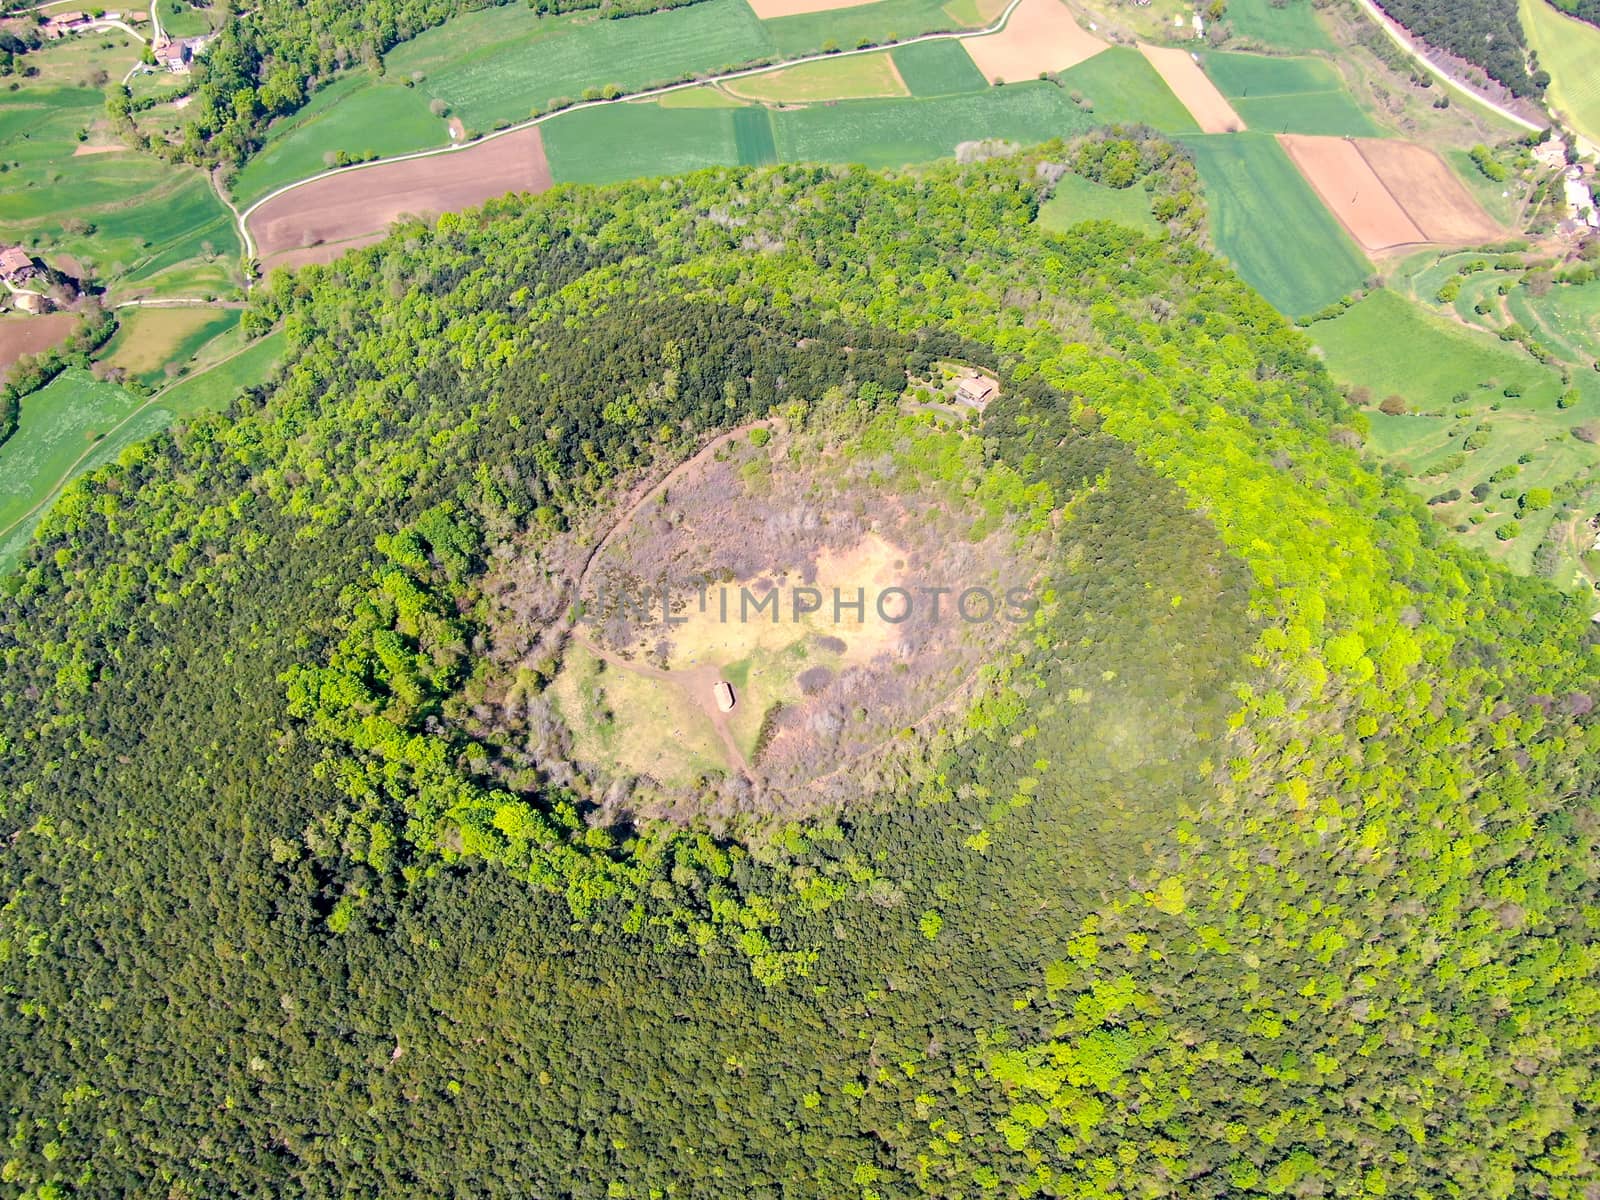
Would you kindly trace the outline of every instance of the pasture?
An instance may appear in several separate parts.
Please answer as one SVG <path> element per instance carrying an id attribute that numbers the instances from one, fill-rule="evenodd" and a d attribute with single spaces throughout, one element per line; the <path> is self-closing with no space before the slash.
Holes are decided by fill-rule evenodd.
<path id="1" fill-rule="evenodd" d="M 1552 76 L 1546 100 L 1565 122 L 1592 142 L 1600 143 L 1600 68 L 1600 29 L 1562 13 L 1545 0 L 1520 0 L 1519 13 L 1530 47 L 1537 52 L 1540 66 Z"/>
<path id="2" fill-rule="evenodd" d="M 1563 484 L 1591 477 L 1600 465 L 1600 450 L 1571 436 L 1574 425 L 1600 416 L 1600 383 L 1590 371 L 1574 375 L 1580 399 L 1566 410 L 1555 403 L 1565 389 L 1557 372 L 1534 361 L 1518 348 L 1434 314 L 1391 291 L 1381 289 L 1336 318 L 1315 324 L 1308 332 L 1323 350 L 1331 374 L 1347 386 L 1366 389 L 1371 452 L 1404 472 L 1411 489 L 1427 499 L 1458 491 L 1459 498 L 1434 504 L 1431 509 L 1464 540 L 1525 573 L 1556 509 L 1518 514 L 1518 498 L 1531 487 L 1560 488 Z M 1390 394 L 1404 398 L 1408 413 L 1385 415 L 1377 407 Z M 1502 541 L 1495 531 L 1515 519 L 1517 536 Z"/>
<path id="3" fill-rule="evenodd" d="M 1040 208 L 1036 222 L 1050 232 L 1062 232 L 1083 221 L 1106 220 L 1129 226 L 1154 237 L 1165 231 L 1152 214 L 1150 195 L 1138 186 L 1115 190 L 1075 174 L 1067 174 L 1056 184 L 1053 194 Z"/>
<path id="4" fill-rule="evenodd" d="M 959 40 L 950 39 L 899 47 L 892 52 L 893 62 L 903 82 L 913 96 L 923 97 L 985 91 L 989 85 Z"/>
<path id="5" fill-rule="evenodd" d="M 125 309 L 121 312 L 118 330 L 97 355 L 98 361 L 148 385 L 154 385 L 173 375 L 205 345 L 237 325 L 241 315 L 239 310 L 188 306 L 181 307 Z"/>
<path id="6" fill-rule="evenodd" d="M 823 59 L 729 82 L 723 89 L 736 97 L 771 103 L 790 104 L 834 100 L 894 97 L 908 95 L 907 88 L 888 52 Z"/>
<path id="7" fill-rule="evenodd" d="M 1341 76 L 1325 61 L 1313 58 L 1289 58 L 1237 53 L 1207 53 L 1201 58 L 1207 75 L 1250 127 L 1277 133 L 1372 137 L 1381 132 L 1346 89 Z"/>
<path id="8" fill-rule="evenodd" d="M 1332 51 L 1335 45 L 1317 15 L 1317 7 L 1312 0 L 1283 0 L 1282 4 L 1271 0 L 1229 0 L 1224 19 L 1232 28 L 1236 37 L 1262 48 L 1283 52 Z"/>
<path id="9" fill-rule="evenodd" d="M 1208 204 L 1213 238 L 1219 251 L 1228 257 L 1239 274 L 1279 310 L 1292 316 L 1313 313 L 1359 286 L 1371 267 L 1270 134 L 1248 132 L 1237 134 L 1188 136 L 1181 139 L 1195 155 Z"/>

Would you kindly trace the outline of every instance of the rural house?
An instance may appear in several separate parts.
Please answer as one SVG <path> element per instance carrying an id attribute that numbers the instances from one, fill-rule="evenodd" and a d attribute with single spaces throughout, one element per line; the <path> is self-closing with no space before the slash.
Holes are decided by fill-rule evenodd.
<path id="1" fill-rule="evenodd" d="M 188 41 L 166 41 L 155 48 L 154 54 L 157 64 L 174 73 L 186 73 L 192 54 Z"/>
<path id="2" fill-rule="evenodd" d="M 956 388 L 955 396 L 958 403 L 981 409 L 985 407 L 998 393 L 998 385 L 995 380 L 986 376 L 978 375 L 959 379 Z"/>
<path id="3" fill-rule="evenodd" d="M 87 25 L 90 21 L 84 12 L 68 11 L 48 16 L 43 23 L 43 32 L 47 38 L 60 38 Z"/>
<path id="4" fill-rule="evenodd" d="M 33 278 L 37 271 L 31 258 L 21 246 L 0 248 L 0 280 L 12 283 L 21 283 Z"/>

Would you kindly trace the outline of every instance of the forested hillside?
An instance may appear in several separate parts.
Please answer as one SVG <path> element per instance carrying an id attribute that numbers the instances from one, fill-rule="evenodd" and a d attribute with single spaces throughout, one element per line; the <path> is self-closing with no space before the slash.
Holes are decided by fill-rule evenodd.
<path id="1" fill-rule="evenodd" d="M 1499 82 L 1517 96 L 1541 96 L 1550 80 L 1544 71 L 1529 68 L 1527 42 L 1520 23 L 1516 0 L 1377 0 L 1383 10 L 1417 36 L 1482 68 L 1489 77 Z"/>
<path id="2" fill-rule="evenodd" d="M 1193 220 L 1189 164 L 1161 141 L 1119 132 L 1111 142 L 896 175 L 792 166 L 551 193 L 400 229 L 384 243 L 262 287 L 246 327 L 288 331 L 287 365 L 224 418 L 204 415 L 68 489 L 0 602 L 0 1079 L 7 1125 L 0 1195 L 860 1196 L 1588 1196 L 1595 1188 L 1597 933 L 1595 631 L 1572 600 L 1453 547 L 1417 500 L 1361 463 L 1361 425 L 1306 340 L 1195 242 L 1095 222 L 1050 235 L 1032 220 L 1064 163 L 1129 162 L 1178 227 Z M 905 734 L 837 808 L 798 820 L 604 821 L 581 780 L 506 766 L 481 717 L 504 563 L 599 527 L 624 496 L 722 431 L 768 413 L 846 446 L 943 358 L 994 369 L 1003 388 L 978 425 L 982 462 L 954 480 L 977 494 L 995 477 L 1049 519 L 1053 549 L 1038 615 L 957 713 Z"/>

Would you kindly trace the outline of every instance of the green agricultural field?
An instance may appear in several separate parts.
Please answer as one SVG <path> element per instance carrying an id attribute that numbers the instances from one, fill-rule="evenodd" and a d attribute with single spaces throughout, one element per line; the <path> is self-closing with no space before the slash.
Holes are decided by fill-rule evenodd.
<path id="1" fill-rule="evenodd" d="M 327 169 L 330 157 L 342 151 L 356 158 L 393 155 L 450 143 L 446 121 L 429 112 L 429 96 L 420 87 L 407 87 L 397 80 L 377 81 L 362 73 L 322 92 L 288 126 L 274 127 L 265 146 L 240 171 L 231 188 L 237 204 L 248 205 L 280 187 Z"/>
<path id="2" fill-rule="evenodd" d="M 578 99 L 587 88 L 615 85 L 627 92 L 699 73 L 714 73 L 774 55 L 775 45 L 744 0 L 708 0 L 686 8 L 621 19 L 543 19 L 522 6 L 510 6 L 462 17 L 395 49 L 387 61 L 389 75 L 404 79 L 412 69 L 424 70 L 425 77 L 415 90 L 426 98 L 442 98 L 470 129 L 485 131 L 500 122 L 517 122 L 559 98 Z M 466 57 L 452 51 L 459 22 L 473 22 L 469 41 L 491 28 L 499 35 L 497 42 Z"/>
<path id="3" fill-rule="evenodd" d="M 900 75 L 912 95 L 922 97 L 986 91 L 990 86 L 959 41 L 948 39 L 900 47 L 893 51 L 893 60 Z"/>
<path id="4" fill-rule="evenodd" d="M 1069 98 L 1082 101 L 1094 124 L 1119 123 L 1144 123 L 1168 133 L 1196 132 L 1198 127 L 1191 115 L 1142 54 L 1132 47 L 1114 46 L 1062 73 L 1058 77 Z"/>
<path id="5" fill-rule="evenodd" d="M 772 116 L 781 160 L 856 163 L 872 166 L 897 166 L 949 156 L 960 142 L 999 137 L 1026 144 L 1085 130 L 1097 121 L 1072 103 L 1063 90 L 1045 82 L 1009 85 L 983 94 L 939 98 L 849 102 L 829 106 L 774 112 Z"/>
<path id="6" fill-rule="evenodd" d="M 1573 375 L 1580 399 L 1566 410 L 1556 406 L 1565 389 L 1557 372 L 1534 361 L 1520 349 L 1436 315 L 1390 291 L 1377 291 L 1334 320 L 1315 323 L 1308 332 L 1323 351 L 1334 378 L 1351 387 L 1365 389 L 1372 452 L 1406 472 L 1409 487 L 1427 499 L 1458 490 L 1460 498 L 1431 506 L 1466 541 L 1526 573 L 1557 509 L 1518 514 L 1518 497 L 1534 486 L 1555 489 L 1592 477 L 1600 463 L 1600 449 L 1572 437 L 1573 426 L 1600 418 L 1600 378 L 1587 371 Z M 1403 415 L 1386 415 L 1377 408 L 1389 395 L 1400 395 L 1410 411 Z M 1516 519 L 1517 537 L 1502 541 L 1494 531 Z M 1489 488 L 1481 501 L 1470 493 L 1479 485 Z"/>
<path id="7" fill-rule="evenodd" d="M 773 103 L 799 103 L 846 99 L 879 98 L 907 95 L 907 89 L 887 52 L 824 59 L 805 63 L 772 72 L 728 82 L 725 86 L 727 91 L 744 98 Z"/>
<path id="8" fill-rule="evenodd" d="M 1229 0 L 1225 18 L 1237 37 L 1273 50 L 1293 52 L 1334 49 L 1333 42 L 1317 17 L 1314 0 L 1285 0 L 1281 4 L 1271 0 Z"/>
<path id="9" fill-rule="evenodd" d="M 1195 155 L 1207 199 L 1213 236 L 1219 250 L 1231 260 L 1236 270 L 1279 310 L 1294 316 L 1314 312 L 1356 288 L 1371 270 L 1369 263 L 1337 223 L 1269 133 L 1252 132 L 1183 138 Z"/>
<path id="10" fill-rule="evenodd" d="M 1113 189 L 1074 174 L 1067 174 L 1059 181 L 1050 199 L 1041 206 L 1037 220 L 1042 227 L 1053 232 L 1063 232 L 1075 224 L 1089 220 L 1107 220 L 1130 226 L 1148 234 L 1157 235 L 1163 232 L 1163 226 L 1152 216 L 1150 195 L 1138 186 L 1121 189 Z"/>
<path id="11" fill-rule="evenodd" d="M 1600 29 L 1559 12 L 1545 0 L 1520 0 L 1519 13 L 1530 46 L 1537 52 L 1540 67 L 1549 72 L 1552 80 L 1548 92 L 1548 102 L 1572 128 L 1592 141 L 1600 141 Z"/>
<path id="12" fill-rule="evenodd" d="M 736 151 L 740 165 L 751 166 L 768 165 L 777 161 L 773 129 L 768 109 L 759 107 L 750 107 L 735 111 L 731 115 Z"/>
<path id="13" fill-rule="evenodd" d="M 1377 136 L 1382 132 L 1347 91 L 1340 76 L 1327 62 L 1312 58 L 1285 58 L 1233 53 L 1208 53 L 1202 58 L 1208 75 L 1250 128 L 1266 132 L 1338 136 Z"/>
<path id="14" fill-rule="evenodd" d="M 715 165 L 738 165 L 739 153 L 734 124 L 735 116 L 751 110 L 766 118 L 766 109 L 673 109 L 654 104 L 622 104 L 585 109 L 558 117 L 544 126 L 544 147 L 555 180 L 576 183 L 610 182 L 636 177 L 675 174 Z"/>
<path id="15" fill-rule="evenodd" d="M 944 6 L 940 0 L 880 0 L 871 4 L 775 19 L 763 23 L 777 53 L 790 56 L 831 46 L 848 50 L 864 43 L 878 44 L 905 39 L 925 33 L 987 26 L 988 21 L 963 20 Z"/>

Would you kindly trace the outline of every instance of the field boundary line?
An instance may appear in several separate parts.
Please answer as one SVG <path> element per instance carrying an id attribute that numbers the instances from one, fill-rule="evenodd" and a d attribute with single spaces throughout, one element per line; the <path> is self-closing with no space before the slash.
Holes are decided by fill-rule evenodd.
<path id="1" fill-rule="evenodd" d="M 661 96 L 696 87 L 720 84 L 810 62 L 889 52 L 899 47 L 941 40 L 955 40 L 985 36 L 1003 31 L 1022 0 L 1011 0 L 997 20 L 986 27 L 961 31 L 933 32 L 891 43 L 838 51 L 818 52 L 791 59 L 621 94 L 613 98 L 585 101 L 508 126 L 471 140 L 322 171 L 282 186 L 256 200 L 241 212 L 235 211 L 246 264 L 256 257 L 256 247 L 248 229 L 248 220 L 255 211 L 270 201 L 325 178 L 386 165 L 454 153 L 532 128 L 565 115 L 588 109 Z M 247 271 L 246 287 L 248 291 L 251 281 Z"/>

